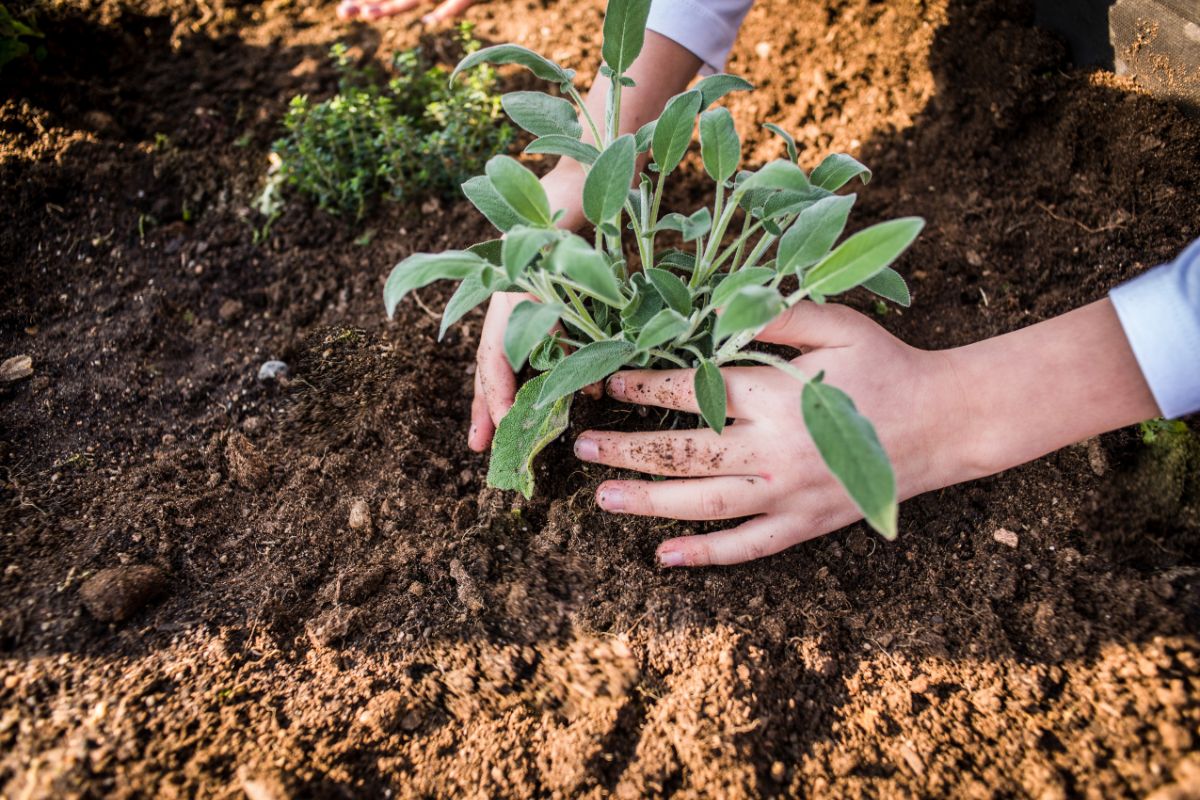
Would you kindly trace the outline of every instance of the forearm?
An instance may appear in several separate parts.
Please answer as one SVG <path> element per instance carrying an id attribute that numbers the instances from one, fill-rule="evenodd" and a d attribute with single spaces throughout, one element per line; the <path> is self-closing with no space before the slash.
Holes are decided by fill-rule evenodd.
<path id="1" fill-rule="evenodd" d="M 1026 462 L 1089 437 L 1157 416 L 1159 412 L 1110 300 L 1104 299 L 1063 315 L 1011 333 L 945 352 L 952 385 L 949 390 L 962 407 L 958 417 L 963 454 L 962 480 L 989 475 Z"/>
<path id="2" fill-rule="evenodd" d="M 644 48 L 627 73 L 636 85 L 622 92 L 619 134 L 634 133 L 648 121 L 657 118 L 670 98 L 687 87 L 701 65 L 701 60 L 679 44 L 653 31 L 647 31 Z M 554 207 L 568 209 L 567 217 L 560 223 L 563 227 L 576 228 L 584 223 L 578 197 L 553 197 L 553 186 L 576 187 L 581 186 L 583 166 L 564 156 L 547 176 L 546 184 Z M 598 75 L 585 99 L 585 106 L 598 127 L 602 130 L 609 88 L 609 78 Z M 590 127 L 584 123 L 583 141 L 595 144 Z"/>

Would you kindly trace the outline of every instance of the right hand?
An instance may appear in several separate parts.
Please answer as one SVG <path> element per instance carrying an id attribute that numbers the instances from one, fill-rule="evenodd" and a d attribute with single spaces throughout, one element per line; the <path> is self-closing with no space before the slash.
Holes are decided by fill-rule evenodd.
<path id="1" fill-rule="evenodd" d="M 517 389 L 516 377 L 505 355 L 504 340 L 508 322 L 514 308 L 523 300 L 534 299 L 531 295 L 519 292 L 501 292 L 493 295 L 489 303 L 477 350 L 475 380 L 468 444 L 473 451 L 482 452 L 489 447 L 496 428 L 513 403 Z M 566 213 L 557 225 L 568 230 L 581 226 L 584 221 L 581 205 L 582 190 L 585 174 L 579 164 L 564 157 L 541 181 L 553 209 L 565 209 Z M 599 383 L 590 392 L 599 396 Z"/>

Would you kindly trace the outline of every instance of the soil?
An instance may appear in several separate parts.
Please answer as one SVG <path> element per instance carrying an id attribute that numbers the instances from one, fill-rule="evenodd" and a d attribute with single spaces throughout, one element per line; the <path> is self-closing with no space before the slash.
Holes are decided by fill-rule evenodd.
<path id="1" fill-rule="evenodd" d="M 533 502 L 484 488 L 485 460 L 465 448 L 478 311 L 436 343 L 437 319 L 413 301 L 386 323 L 380 295 L 385 271 L 405 254 L 484 240 L 487 224 L 463 201 L 384 207 L 358 225 L 294 203 L 259 245 L 250 208 L 288 97 L 334 90 L 327 46 L 345 40 L 366 60 L 418 43 L 441 48 L 450 32 L 415 28 L 416 12 L 372 26 L 336 22 L 332 0 L 93 0 L 40 7 L 48 57 L 3 74 L 0 98 L 0 359 L 29 354 L 33 376 L 0 384 L 0 783 L 5 797 L 747 797 L 1196 797 L 1200 791 L 1200 446 L 1189 433 L 1144 445 L 1136 429 L 1109 434 L 1001 475 L 906 502 L 896 544 L 854 526 L 756 564 L 688 572 L 656 569 L 654 546 L 686 525 L 602 514 L 590 498 L 608 471 L 573 460 L 568 437 L 547 450 Z M 759 0 L 728 66 L 761 88 L 728 99 L 754 162 L 783 153 L 761 121 L 795 130 L 808 168 L 833 149 L 853 153 L 876 170 L 853 224 L 918 213 L 930 223 L 900 269 L 913 278 L 914 306 L 878 320 L 920 347 L 949 347 L 1012 330 L 1101 297 L 1114 285 L 1172 257 L 1200 233 L 1200 119 L 1112 74 L 1071 68 L 1061 42 L 1033 27 L 1029 5 L 1005 0 L 880 3 L 869 0 Z M 521 41 L 591 76 L 603 4 L 496 1 L 469 10 L 485 41 Z M 696 154 L 668 205 L 688 212 L 704 198 Z M 581 397 L 577 424 L 652 423 Z M 257 368 L 269 358 L 288 362 L 288 377 L 260 383 Z M 449 286 L 419 291 L 423 306 L 439 309 Z M 505 72 L 506 87 L 529 87 L 529 78 Z"/>

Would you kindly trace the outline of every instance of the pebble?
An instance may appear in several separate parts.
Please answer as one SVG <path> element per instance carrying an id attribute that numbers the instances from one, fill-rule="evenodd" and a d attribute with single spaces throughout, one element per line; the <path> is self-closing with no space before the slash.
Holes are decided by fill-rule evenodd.
<path id="1" fill-rule="evenodd" d="M 348 523 L 349 527 L 353 530 L 360 531 L 369 531 L 371 528 L 372 520 L 369 506 L 365 500 L 358 499 L 353 502 L 350 509 Z"/>
<path id="2" fill-rule="evenodd" d="M 168 579 L 165 571 L 150 565 L 129 565 L 102 570 L 84 582 L 79 591 L 79 597 L 87 611 L 98 620 L 105 622 L 122 622 L 149 603 L 165 594 L 168 587 Z"/>
<path id="3" fill-rule="evenodd" d="M 258 490 L 264 488 L 270 479 L 270 470 L 265 460 L 256 448 L 242 433 L 235 431 L 228 436 L 225 452 L 229 474 L 236 483 L 249 490 Z"/>
<path id="4" fill-rule="evenodd" d="M 999 543 L 1014 549 L 1018 547 L 1019 541 L 1018 535 L 1014 532 L 1005 528 L 998 528 L 993 535 L 994 540 Z"/>
<path id="5" fill-rule="evenodd" d="M 7 359 L 0 363 L 0 383 L 15 382 L 31 376 L 33 372 L 32 359 L 27 355 L 19 355 Z"/>
<path id="6" fill-rule="evenodd" d="M 258 380 L 264 382 L 269 382 L 278 380 L 282 381 L 287 379 L 289 374 L 289 367 L 285 362 L 277 360 L 270 360 L 263 363 L 259 369 L 258 374 Z"/>

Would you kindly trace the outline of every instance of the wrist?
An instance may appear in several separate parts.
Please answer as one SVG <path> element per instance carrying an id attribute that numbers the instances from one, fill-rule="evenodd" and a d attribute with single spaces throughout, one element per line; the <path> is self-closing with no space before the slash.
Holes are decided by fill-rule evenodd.
<path id="1" fill-rule="evenodd" d="M 586 178 L 586 174 L 581 164 L 567 157 L 562 157 L 554 167 L 542 177 L 541 182 L 547 194 L 552 209 L 566 212 L 556 225 L 566 230 L 574 230 L 582 227 L 585 221 L 581 206 L 583 185 Z"/>

